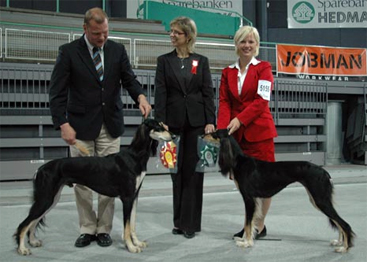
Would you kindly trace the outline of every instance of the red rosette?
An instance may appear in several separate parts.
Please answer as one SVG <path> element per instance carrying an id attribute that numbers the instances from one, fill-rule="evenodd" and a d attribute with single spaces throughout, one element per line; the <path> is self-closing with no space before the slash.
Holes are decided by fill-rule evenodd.
<path id="1" fill-rule="evenodd" d="M 193 60 L 192 63 L 191 73 L 193 74 L 197 74 L 198 60 Z"/>
<path id="2" fill-rule="evenodd" d="M 164 167 L 172 169 L 173 168 L 174 168 L 177 162 L 177 154 L 176 152 L 177 148 L 175 143 L 171 141 L 169 142 L 165 142 L 160 151 L 160 160 Z"/>

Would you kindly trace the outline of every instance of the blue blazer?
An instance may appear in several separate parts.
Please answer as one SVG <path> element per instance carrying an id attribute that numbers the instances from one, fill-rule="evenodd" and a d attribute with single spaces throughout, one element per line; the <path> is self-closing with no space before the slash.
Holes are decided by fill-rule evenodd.
<path id="1" fill-rule="evenodd" d="M 99 81 L 97 73 L 83 35 L 81 38 L 60 47 L 58 56 L 51 77 L 49 94 L 51 114 L 55 129 L 58 129 L 63 124 L 67 122 L 76 130 L 76 138 L 82 140 L 93 140 L 98 137 L 102 124 L 105 123 L 107 129 L 112 137 L 119 137 L 124 132 L 123 105 L 120 96 L 121 86 L 126 89 L 133 100 L 137 103 L 137 99 L 140 94 L 145 93 L 133 72 L 124 46 L 109 40 L 104 44 L 104 81 Z"/>

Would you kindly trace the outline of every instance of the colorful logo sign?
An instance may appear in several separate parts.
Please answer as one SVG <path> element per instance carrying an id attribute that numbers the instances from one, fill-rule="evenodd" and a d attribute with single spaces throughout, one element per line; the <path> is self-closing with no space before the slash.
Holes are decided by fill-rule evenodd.
<path id="1" fill-rule="evenodd" d="M 293 9 L 292 10 L 292 16 L 296 22 L 304 24 L 307 23 L 309 23 L 315 16 L 315 10 L 313 6 L 310 3 L 302 1 L 294 5 Z"/>

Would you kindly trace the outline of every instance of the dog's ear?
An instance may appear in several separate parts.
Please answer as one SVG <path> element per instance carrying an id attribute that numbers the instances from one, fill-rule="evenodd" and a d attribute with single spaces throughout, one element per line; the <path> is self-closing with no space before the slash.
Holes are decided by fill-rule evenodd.
<path id="1" fill-rule="evenodd" d="M 220 139 L 220 148 L 218 160 L 218 164 L 221 170 L 220 171 L 224 177 L 225 176 L 226 176 L 233 171 L 236 165 L 236 159 L 235 159 L 231 143 L 227 132 L 227 137 L 224 137 Z"/>
<path id="2" fill-rule="evenodd" d="M 154 120 L 150 118 L 146 118 L 145 120 L 144 118 L 143 124 L 150 128 L 150 129 L 154 127 L 152 127 Z"/>
<path id="3" fill-rule="evenodd" d="M 144 124 L 151 130 L 159 131 L 163 131 L 165 130 L 162 124 L 160 123 L 156 120 L 151 118 L 148 118 L 144 120 Z"/>
<path id="4" fill-rule="evenodd" d="M 212 134 L 213 138 L 217 139 L 226 138 L 229 136 L 228 132 L 230 132 L 226 129 L 219 129 L 217 130 L 213 133 Z"/>
<path id="5" fill-rule="evenodd" d="M 157 152 L 157 148 L 159 144 L 158 141 L 153 139 L 152 143 L 151 144 L 151 156 L 156 156 Z"/>
<path id="6" fill-rule="evenodd" d="M 148 121 L 147 123 L 145 119 L 144 121 L 139 127 L 138 125 L 138 129 L 134 136 L 134 140 L 138 140 L 138 138 L 142 138 L 144 140 L 149 130 Z"/>

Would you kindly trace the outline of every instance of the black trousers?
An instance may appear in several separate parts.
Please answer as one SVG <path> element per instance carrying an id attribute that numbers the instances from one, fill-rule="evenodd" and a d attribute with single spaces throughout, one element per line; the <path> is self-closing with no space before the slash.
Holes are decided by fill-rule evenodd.
<path id="1" fill-rule="evenodd" d="M 171 174 L 173 185 L 173 219 L 174 227 L 178 228 L 184 231 L 193 232 L 197 232 L 201 231 L 202 204 L 203 202 L 203 187 L 204 173 L 195 172 L 196 166 L 199 159 L 197 152 L 197 138 L 204 133 L 204 127 L 192 127 L 187 124 L 181 129 L 172 129 L 171 131 L 176 134 L 180 135 L 178 159 L 178 172 L 175 174 Z"/>

